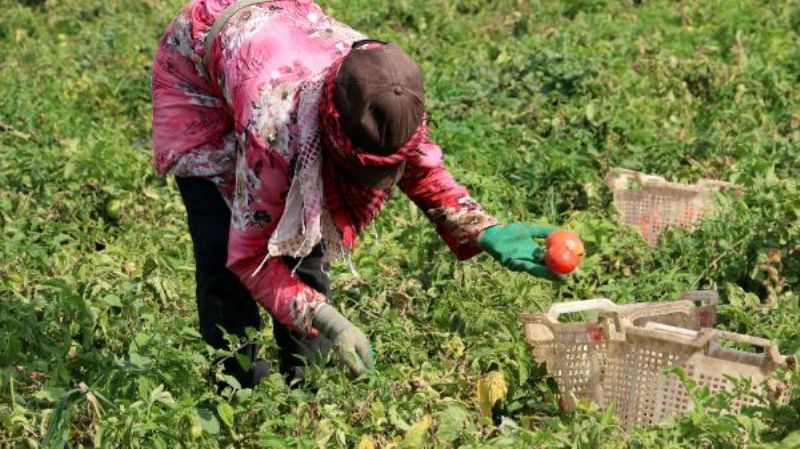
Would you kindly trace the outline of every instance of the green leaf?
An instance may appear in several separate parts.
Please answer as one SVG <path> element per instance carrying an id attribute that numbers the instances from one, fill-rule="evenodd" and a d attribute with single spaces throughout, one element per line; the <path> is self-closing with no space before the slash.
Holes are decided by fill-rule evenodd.
<path id="1" fill-rule="evenodd" d="M 796 430 L 788 435 L 787 437 L 782 440 L 780 447 L 784 449 L 800 449 L 800 430 Z"/>
<path id="2" fill-rule="evenodd" d="M 137 333 L 134 337 L 134 342 L 136 343 L 137 347 L 141 348 L 148 345 L 153 339 L 153 336 L 145 333 L 139 332 L 141 333 Z"/>
<path id="3" fill-rule="evenodd" d="M 361 439 L 356 447 L 356 449 L 375 449 L 375 443 L 372 437 L 368 435 L 364 435 Z"/>
<path id="4" fill-rule="evenodd" d="M 215 435 L 219 433 L 220 427 L 218 421 L 212 412 L 206 409 L 202 408 L 198 408 L 196 411 L 196 417 L 197 423 L 201 428 L 204 431 L 210 434 Z"/>
<path id="5" fill-rule="evenodd" d="M 263 435 L 259 437 L 259 443 L 262 447 L 269 448 L 281 448 L 286 447 L 286 440 L 284 436 L 274 435 Z"/>
<path id="6" fill-rule="evenodd" d="M 328 419 L 322 419 L 318 424 L 315 431 L 315 443 L 319 449 L 324 449 L 328 447 L 328 443 L 331 438 L 334 434 L 336 429 Z"/>
<path id="7" fill-rule="evenodd" d="M 181 331 L 182 334 L 185 335 L 192 337 L 198 338 L 198 339 L 203 337 L 201 335 L 195 328 L 191 327 L 184 327 Z"/>
<path id="8" fill-rule="evenodd" d="M 404 431 L 409 430 L 410 426 L 399 414 L 397 410 L 396 406 L 391 406 L 388 412 L 388 419 L 390 424 L 399 429 Z"/>
<path id="9" fill-rule="evenodd" d="M 220 418 L 224 424 L 230 428 L 233 427 L 234 411 L 230 404 L 226 402 L 222 402 L 217 405 L 217 412 Z"/>
<path id="10" fill-rule="evenodd" d="M 458 439 L 462 432 L 466 423 L 469 419 L 469 413 L 464 407 L 457 405 L 451 405 L 438 415 L 438 427 L 435 436 L 443 442 L 450 443 Z"/>
<path id="11" fill-rule="evenodd" d="M 64 395 L 66 391 L 65 389 L 58 387 L 52 387 L 41 390 L 37 392 L 33 395 L 36 399 L 42 400 L 50 402 L 56 402 L 60 400 Z"/>
<path id="12" fill-rule="evenodd" d="M 414 449 L 423 447 L 427 440 L 428 432 L 432 424 L 432 418 L 430 415 L 426 415 L 421 419 L 412 425 L 407 432 L 400 447 L 406 449 Z"/>
<path id="13" fill-rule="evenodd" d="M 164 385 L 162 383 L 152 391 L 150 395 L 150 402 L 158 402 L 168 406 L 171 406 L 175 404 L 175 402 L 171 395 L 169 391 L 165 391 Z"/>
<path id="14" fill-rule="evenodd" d="M 602 415 L 600 422 L 606 426 L 610 425 L 616 421 L 615 416 L 617 406 L 616 402 L 612 402 L 611 404 Z"/>
<path id="15" fill-rule="evenodd" d="M 236 353 L 235 356 L 238 362 L 244 371 L 248 371 L 252 368 L 251 367 L 252 362 L 251 362 L 250 358 L 242 354 Z"/>
<path id="16" fill-rule="evenodd" d="M 586 106 L 585 111 L 585 116 L 588 121 L 594 123 L 596 115 L 596 109 L 594 103 L 590 103 Z"/>
<path id="17" fill-rule="evenodd" d="M 236 390 L 240 390 L 243 388 L 242 387 L 239 381 L 234 377 L 230 375 L 224 375 L 223 377 L 227 384 L 229 385 Z"/>
<path id="18" fill-rule="evenodd" d="M 142 368 L 147 366 L 152 360 L 148 357 L 143 356 L 135 352 L 129 354 L 130 363 L 137 367 Z"/>
<path id="19" fill-rule="evenodd" d="M 248 389 L 237 390 L 234 396 L 237 401 L 243 401 L 249 399 L 253 394 L 253 390 L 248 388 Z"/>
<path id="20" fill-rule="evenodd" d="M 109 294 L 100 299 L 102 300 L 101 301 L 109 306 L 114 307 L 122 308 L 123 304 L 121 298 L 117 295 L 113 294 Z"/>

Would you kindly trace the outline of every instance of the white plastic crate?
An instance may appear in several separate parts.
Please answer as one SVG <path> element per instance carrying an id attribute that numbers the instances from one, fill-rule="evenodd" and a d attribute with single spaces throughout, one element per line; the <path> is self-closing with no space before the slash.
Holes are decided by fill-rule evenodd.
<path id="1" fill-rule="evenodd" d="M 604 408 L 616 403 L 616 414 L 624 428 L 656 424 L 668 417 L 691 409 L 692 402 L 683 384 L 676 377 L 663 372 L 669 366 L 682 366 L 690 378 L 714 391 L 729 387 L 729 382 L 724 375 L 750 378 L 755 390 L 762 389 L 762 384 L 777 367 L 785 366 L 787 360 L 779 354 L 776 346 L 767 340 L 707 328 L 708 309 L 715 306 L 716 296 L 712 293 L 691 292 L 687 297 L 702 300 L 700 307 L 690 299 L 657 303 L 643 303 L 618 306 L 606 298 L 555 304 L 544 314 L 522 314 L 520 318 L 535 359 L 546 364 L 548 372 L 557 382 L 569 406 L 571 397 L 593 400 Z M 766 352 L 759 354 L 724 348 L 719 344 L 723 339 L 763 347 Z M 596 318 L 575 322 L 561 322 L 558 317 L 573 312 L 593 312 Z M 756 401 L 746 396 L 733 402 L 733 412 Z M 789 400 L 784 391 L 774 398 L 781 401 Z"/>
<path id="2" fill-rule="evenodd" d="M 637 227 L 645 241 L 651 245 L 655 245 L 661 232 L 669 226 L 676 225 L 688 229 L 698 221 L 716 210 L 717 206 L 716 197 L 722 191 L 731 186 L 728 182 L 704 179 L 693 185 L 669 182 L 660 176 L 650 175 L 630 170 L 616 168 L 610 173 L 606 180 L 607 184 L 613 193 L 613 202 L 624 223 Z"/>
<path id="3" fill-rule="evenodd" d="M 604 407 L 616 402 L 616 414 L 624 428 L 630 428 L 657 424 L 672 416 L 680 415 L 692 409 L 694 404 L 685 386 L 677 376 L 665 372 L 666 368 L 678 366 L 683 368 L 688 378 L 713 392 L 732 388 L 731 382 L 726 376 L 750 379 L 753 393 L 762 393 L 765 384 L 774 370 L 786 365 L 786 359 L 779 354 L 777 346 L 768 340 L 745 335 L 707 328 L 699 331 L 649 321 L 645 326 L 623 325 L 624 339 L 613 341 L 610 345 L 602 381 L 600 404 Z M 757 404 L 758 400 L 752 395 L 736 397 L 731 404 L 731 412 L 736 413 L 743 407 Z M 748 352 L 720 346 L 725 340 L 762 348 L 764 353 Z M 778 402 L 788 402 L 788 388 L 770 392 Z"/>

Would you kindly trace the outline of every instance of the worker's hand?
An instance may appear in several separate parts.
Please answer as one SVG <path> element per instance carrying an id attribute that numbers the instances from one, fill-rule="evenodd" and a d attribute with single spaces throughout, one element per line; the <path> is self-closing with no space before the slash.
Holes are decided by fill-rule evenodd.
<path id="1" fill-rule="evenodd" d="M 538 277 L 556 281 L 562 281 L 563 277 L 555 275 L 548 270 L 543 264 L 543 252 L 540 246 L 535 242 L 533 238 L 545 238 L 557 228 L 547 225 L 519 223 L 513 223 L 506 225 L 494 225 L 484 230 L 479 238 L 479 245 L 502 265 L 514 271 L 525 272 Z"/>
<path id="2" fill-rule="evenodd" d="M 374 357 L 371 345 L 364 334 L 355 326 L 351 323 L 332 306 L 328 304 L 324 304 L 317 307 L 312 324 L 320 333 L 333 342 L 334 349 L 353 375 L 357 377 L 374 368 Z"/>

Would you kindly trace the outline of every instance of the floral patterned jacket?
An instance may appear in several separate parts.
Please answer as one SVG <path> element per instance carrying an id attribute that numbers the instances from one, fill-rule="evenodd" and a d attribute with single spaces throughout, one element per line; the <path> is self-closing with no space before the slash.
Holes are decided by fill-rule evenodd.
<path id="1" fill-rule="evenodd" d="M 204 54 L 203 39 L 215 20 L 233 0 L 191 0 L 168 27 L 157 50 L 152 73 L 154 168 L 161 175 L 207 178 L 215 183 L 232 210 L 227 267 L 237 274 L 254 298 L 276 319 L 298 332 L 315 334 L 310 323 L 314 307 L 327 300 L 323 294 L 302 283 L 280 257 L 269 258 L 268 243 L 281 222 L 291 221 L 290 213 L 298 214 L 289 190 L 298 177 L 296 169 L 297 161 L 319 153 L 316 106 L 326 70 L 335 60 L 347 54 L 353 41 L 364 38 L 361 34 L 325 15 L 312 1 L 267 1 L 236 13 L 222 29 L 212 45 L 207 77 L 200 66 Z M 497 222 L 470 199 L 467 190 L 455 182 L 440 160 L 428 166 L 409 166 L 399 182 L 400 189 L 424 211 L 451 250 L 463 261 L 479 252 L 475 242 L 481 230 Z M 312 174 L 298 189 L 303 191 L 303 202 L 320 201 L 320 233 L 326 241 L 336 238 L 325 218 L 321 180 Z M 312 232 L 308 225 L 303 221 L 302 232 Z"/>

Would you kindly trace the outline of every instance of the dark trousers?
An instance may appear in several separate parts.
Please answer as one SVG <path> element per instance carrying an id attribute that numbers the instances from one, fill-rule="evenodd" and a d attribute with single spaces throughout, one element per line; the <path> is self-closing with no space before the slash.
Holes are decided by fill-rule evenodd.
<path id="1" fill-rule="evenodd" d="M 231 215 L 229 208 L 214 184 L 204 179 L 178 177 L 176 179 L 187 213 L 189 230 L 192 238 L 196 267 L 196 292 L 200 331 L 204 340 L 212 347 L 223 349 L 228 347 L 221 329 L 246 341 L 245 328 L 260 329 L 262 324 L 258 305 L 234 273 L 226 268 L 228 236 Z M 330 297 L 330 284 L 326 273 L 328 268 L 322 261 L 322 249 L 319 245 L 309 256 L 299 259 L 284 257 L 283 262 L 293 269 L 303 282 Z M 285 375 L 292 377 L 296 375 L 296 368 L 302 365 L 302 360 L 294 355 L 300 353 L 296 341 L 301 338 L 279 322 L 273 319 L 273 333 L 279 349 L 279 370 Z M 245 388 L 252 387 L 258 380 L 252 369 L 245 371 L 237 360 L 232 357 L 222 361 L 225 373 L 234 376 Z M 247 343 L 238 350 L 240 354 L 255 362 L 258 348 L 254 343 Z"/>

